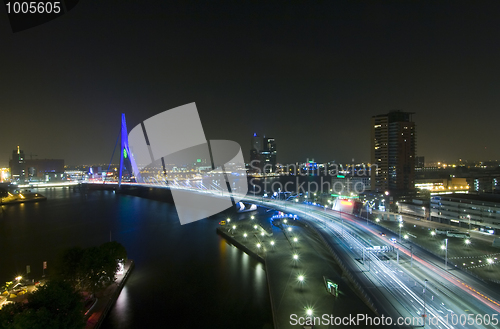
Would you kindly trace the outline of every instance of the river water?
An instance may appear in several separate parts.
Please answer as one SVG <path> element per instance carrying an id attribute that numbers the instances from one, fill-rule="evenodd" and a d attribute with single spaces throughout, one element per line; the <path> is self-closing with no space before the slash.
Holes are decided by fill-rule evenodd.
<path id="1" fill-rule="evenodd" d="M 111 191 L 97 191 L 85 192 L 77 188 L 52 188 L 34 190 L 46 196 L 48 200 L 41 202 L 2 206 L 0 217 L 0 283 L 10 280 L 17 275 L 26 275 L 26 265 L 30 266 L 29 278 L 38 279 L 43 275 L 42 263 L 48 261 L 45 273 L 49 275 L 57 255 L 66 248 L 74 246 L 88 247 L 98 245 L 111 239 L 120 242 L 127 250 L 129 258 L 135 260 L 135 268 L 101 329 L 126 328 L 272 328 L 272 316 L 265 271 L 261 264 L 228 243 L 214 232 L 220 220 L 230 217 L 235 221 L 250 214 L 236 214 L 231 210 L 209 218 L 185 225 L 180 225 L 174 205 L 137 197 L 116 194 Z"/>

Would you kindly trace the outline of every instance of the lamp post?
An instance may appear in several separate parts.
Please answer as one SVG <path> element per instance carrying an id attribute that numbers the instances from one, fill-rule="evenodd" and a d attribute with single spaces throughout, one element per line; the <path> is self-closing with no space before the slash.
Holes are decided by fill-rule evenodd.
<path id="1" fill-rule="evenodd" d="M 401 244 L 401 231 L 403 224 L 404 223 L 400 222 L 399 227 L 399 241 Z"/>
<path id="2" fill-rule="evenodd" d="M 369 224 L 368 221 L 368 202 L 366 202 L 366 216 L 367 226 Z"/>
<path id="3" fill-rule="evenodd" d="M 426 288 L 428 280 L 426 278 L 424 281 L 423 301 L 423 311 L 424 325 L 424 329 L 425 327 L 426 313 L 425 300 Z"/>
<path id="4" fill-rule="evenodd" d="M 342 229 L 341 233 L 342 231 L 342 237 L 344 237 L 344 228 L 343 223 L 342 212 L 340 209 L 340 216 Z"/>
<path id="5" fill-rule="evenodd" d="M 471 220 L 470 215 L 467 215 L 469 224 L 469 232 L 471 229 Z"/>
<path id="6" fill-rule="evenodd" d="M 447 252 L 448 240 L 446 237 L 445 241 L 445 245 L 444 245 L 440 247 L 445 250 L 445 270 L 447 270 Z"/>

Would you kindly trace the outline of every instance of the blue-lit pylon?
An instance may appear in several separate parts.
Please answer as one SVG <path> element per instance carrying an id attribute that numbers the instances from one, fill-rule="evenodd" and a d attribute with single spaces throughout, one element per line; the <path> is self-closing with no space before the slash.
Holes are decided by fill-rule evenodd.
<path id="1" fill-rule="evenodd" d="M 124 159 L 128 159 L 132 168 L 133 173 L 130 173 L 135 176 L 136 182 L 141 182 L 140 173 L 133 157 L 133 154 L 130 152 L 128 139 L 128 135 L 126 123 L 125 114 L 122 114 L 121 135 L 120 159 L 119 178 L 119 188 L 121 185 L 123 170 L 123 165 Z"/>

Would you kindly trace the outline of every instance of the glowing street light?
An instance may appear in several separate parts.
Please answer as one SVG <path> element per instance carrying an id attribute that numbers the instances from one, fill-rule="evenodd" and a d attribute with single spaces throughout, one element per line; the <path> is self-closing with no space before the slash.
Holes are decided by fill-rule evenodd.
<path id="1" fill-rule="evenodd" d="M 299 258 L 297 254 L 294 254 L 293 257 L 294 260 L 298 260 L 298 258 Z"/>
<path id="2" fill-rule="evenodd" d="M 273 247 L 275 243 L 276 242 L 272 241 L 270 243 Z"/>
<path id="3" fill-rule="evenodd" d="M 307 308 L 309 309 L 306 309 L 306 313 L 309 317 L 310 316 L 313 314 L 313 310 L 311 308 Z"/>
<path id="4" fill-rule="evenodd" d="M 258 242 L 256 246 L 258 247 L 256 248 L 258 248 L 262 247 L 261 246 L 260 242 L 259 244 Z"/>
<path id="5" fill-rule="evenodd" d="M 300 283 L 303 283 L 304 279 L 304 276 L 303 275 L 299 275 L 297 279 Z"/>
<path id="6" fill-rule="evenodd" d="M 430 235 L 431 233 L 431 236 L 435 236 L 436 234 L 436 232 L 435 231 L 431 231 Z"/>
<path id="7" fill-rule="evenodd" d="M 264 232 L 261 232 L 261 236 L 264 236 Z"/>
<path id="8" fill-rule="evenodd" d="M 443 244 L 440 248 L 445 250 L 445 270 L 447 270 L 447 251 L 448 243 L 448 239 L 446 238 L 445 240 L 444 238 L 445 244 L 444 246 Z"/>
<path id="9" fill-rule="evenodd" d="M 246 238 L 247 237 L 247 233 L 245 233 L 242 235 Z"/>
<path id="10" fill-rule="evenodd" d="M 254 225 L 254 229 L 257 229 L 257 225 Z"/>
<path id="11" fill-rule="evenodd" d="M 288 230 L 289 232 L 293 230 L 292 229 L 291 227 L 288 227 Z"/>
<path id="12" fill-rule="evenodd" d="M 254 218 L 254 216 L 251 216 L 252 221 Z"/>
<path id="13" fill-rule="evenodd" d="M 294 242 L 297 242 L 298 241 L 297 237 L 294 237 L 293 241 L 294 239 Z"/>
<path id="14" fill-rule="evenodd" d="M 467 239 L 463 242 L 467 245 L 468 245 L 472 242 L 468 239 Z"/>
<path id="15" fill-rule="evenodd" d="M 236 226 L 234 225 L 232 226 L 233 230 L 236 229 Z"/>
<path id="16" fill-rule="evenodd" d="M 492 264 L 493 263 L 493 259 L 489 258 L 487 260 L 488 264 Z"/>

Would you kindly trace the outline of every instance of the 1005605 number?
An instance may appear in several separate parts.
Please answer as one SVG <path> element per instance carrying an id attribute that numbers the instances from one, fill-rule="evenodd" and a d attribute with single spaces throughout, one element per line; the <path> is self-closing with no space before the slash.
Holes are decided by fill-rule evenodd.
<path id="1" fill-rule="evenodd" d="M 54 13 L 56 14 L 61 12 L 61 2 L 38 2 L 33 1 L 29 2 L 6 2 L 7 13 L 9 14 L 13 13 L 14 14 L 49 14 Z"/>

